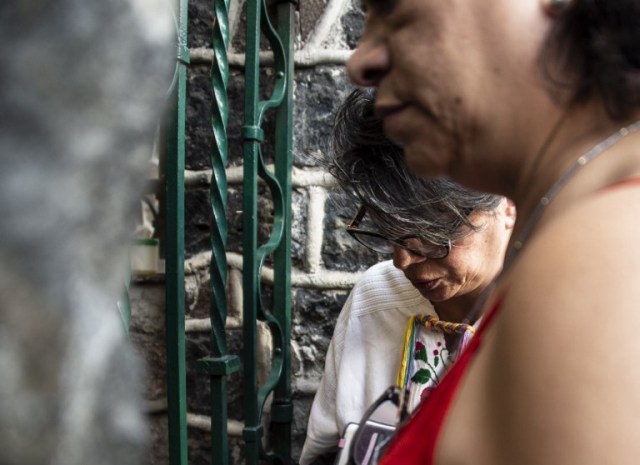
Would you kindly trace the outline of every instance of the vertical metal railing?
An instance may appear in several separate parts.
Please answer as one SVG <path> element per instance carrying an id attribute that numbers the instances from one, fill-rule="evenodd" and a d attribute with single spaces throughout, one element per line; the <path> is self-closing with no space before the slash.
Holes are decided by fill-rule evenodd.
<path id="1" fill-rule="evenodd" d="M 278 30 L 274 28 L 267 14 L 266 4 L 261 0 L 250 0 L 247 6 L 247 32 L 244 143 L 244 206 L 243 271 L 244 305 L 243 309 L 245 426 L 244 431 L 246 463 L 254 465 L 262 461 L 290 464 L 292 410 L 290 380 L 291 293 L 290 289 L 292 126 L 293 30 L 294 4 L 287 2 L 277 4 Z M 227 185 L 225 170 L 228 156 L 227 127 L 229 112 L 227 85 L 229 77 L 227 50 L 229 43 L 229 0 L 213 0 L 216 15 L 213 30 L 213 62 L 211 80 L 214 99 L 211 122 L 215 145 L 211 155 L 212 175 L 210 194 L 212 214 L 211 240 L 212 256 L 210 269 L 212 297 L 210 312 L 212 355 L 198 361 L 198 369 L 211 377 L 211 418 L 212 464 L 225 465 L 229 462 L 227 428 L 227 376 L 241 367 L 238 357 L 228 354 L 225 335 L 227 270 L 226 249 L 228 226 L 226 217 Z M 178 64 L 172 94 L 166 141 L 166 275 L 169 456 L 171 465 L 187 465 L 184 278 L 184 167 L 186 74 L 189 57 L 187 42 L 187 0 L 177 0 L 179 4 Z M 257 365 L 257 325 L 259 320 L 265 321 L 271 330 L 274 345 L 272 369 L 264 385 L 258 386 Z M 258 177 L 264 181 L 272 195 L 274 216 L 271 236 L 265 245 L 258 245 L 258 216 L 257 211 Z M 261 101 L 259 95 L 260 73 L 259 53 L 261 33 L 265 35 L 274 54 L 275 82 L 273 93 L 268 100 Z M 261 127 L 265 111 L 275 109 L 276 129 L 272 139 L 275 148 L 274 171 L 269 172 L 262 157 L 261 147 L 265 134 Z M 265 309 L 260 299 L 260 272 L 265 258 L 272 255 L 274 260 L 273 310 Z M 272 394 L 273 398 L 271 409 L 271 446 L 268 451 L 263 448 L 262 416 L 267 397 Z"/>
<path id="2" fill-rule="evenodd" d="M 185 318 L 184 263 L 184 180 L 185 158 L 185 113 L 187 66 L 189 62 L 189 50 L 187 46 L 187 0 L 178 0 L 178 13 L 176 18 L 178 33 L 178 44 L 176 74 L 172 84 L 166 129 L 165 205 L 166 226 L 165 247 L 166 272 L 165 277 L 166 301 L 167 385 L 168 411 L 168 439 L 169 459 L 171 465 L 186 465 L 188 460 L 187 447 L 186 403 Z"/>
<path id="3" fill-rule="evenodd" d="M 212 212 L 212 220 L 210 234 L 212 254 L 210 268 L 210 281 L 212 296 L 210 311 L 212 356 L 198 360 L 198 370 L 210 375 L 211 391 L 211 464 L 226 465 L 229 460 L 228 439 L 227 435 L 228 403 L 227 377 L 240 368 L 239 358 L 227 353 L 225 326 L 227 311 L 226 289 L 227 273 L 226 247 L 228 232 L 228 224 L 226 216 L 227 190 L 226 168 L 228 155 L 227 127 L 229 112 L 227 89 L 229 74 L 227 51 L 229 43 L 229 0 L 214 0 L 215 18 L 212 41 L 213 57 L 211 72 L 211 80 L 213 97 L 211 123 L 215 143 L 211 155 L 212 176 L 210 190 L 210 201 Z"/>
<path id="4" fill-rule="evenodd" d="M 290 432 L 292 412 L 290 393 L 290 330 L 291 308 L 290 286 L 291 166 L 291 115 L 293 67 L 292 38 L 293 5 L 289 3 L 278 3 L 278 31 L 274 28 L 268 15 L 266 3 L 261 0 L 248 0 L 247 5 L 245 83 L 245 108 L 243 132 L 244 175 L 243 186 L 243 280 L 244 302 L 243 313 L 245 426 L 243 431 L 247 464 L 254 465 L 263 460 L 273 463 L 290 464 Z M 257 320 L 266 321 L 271 331 L 274 347 L 271 371 L 264 385 L 258 386 L 257 357 Z M 258 176 L 264 181 L 270 192 L 273 203 L 273 223 L 270 237 L 265 244 L 258 246 Z M 261 33 L 267 38 L 274 57 L 275 81 L 270 99 L 260 101 L 260 59 Z M 275 173 L 268 172 L 260 147 L 266 136 L 261 126 L 265 113 L 268 109 L 277 109 L 275 139 Z M 264 307 L 261 298 L 260 274 L 264 259 L 274 253 L 275 268 L 272 312 Z M 262 416 L 267 396 L 274 394 L 272 405 L 272 448 L 269 452 L 263 448 Z"/>
<path id="5" fill-rule="evenodd" d="M 291 425 L 293 409 L 291 398 L 291 365 L 290 350 L 291 328 L 291 231 L 292 213 L 291 209 L 293 114 L 294 36 L 294 5 L 290 2 L 280 2 L 278 6 L 278 32 L 281 38 L 286 59 L 284 72 L 287 80 L 284 98 L 276 113 L 275 168 L 275 175 L 280 185 L 285 187 L 282 194 L 283 208 L 282 212 L 284 227 L 280 243 L 274 254 L 274 270 L 276 278 L 274 284 L 274 315 L 280 323 L 282 330 L 282 340 L 274 348 L 274 357 L 281 357 L 281 373 L 275 388 L 271 411 L 272 430 L 271 436 L 274 453 L 281 458 L 281 462 L 288 465 L 291 461 Z"/>

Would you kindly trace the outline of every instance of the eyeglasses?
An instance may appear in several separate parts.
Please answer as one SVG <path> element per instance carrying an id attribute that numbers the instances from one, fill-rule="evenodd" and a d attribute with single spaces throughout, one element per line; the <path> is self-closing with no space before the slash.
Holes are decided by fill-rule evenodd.
<path id="1" fill-rule="evenodd" d="M 443 244 L 436 244 L 428 241 L 415 235 L 408 236 L 397 239 L 391 239 L 377 232 L 357 228 L 366 214 L 366 208 L 363 204 L 360 208 L 346 229 L 346 230 L 353 238 L 366 247 L 377 252 L 385 254 L 393 253 L 394 247 L 399 247 L 417 255 L 430 259 L 443 259 L 447 257 L 450 252 L 452 245 L 450 240 Z"/>

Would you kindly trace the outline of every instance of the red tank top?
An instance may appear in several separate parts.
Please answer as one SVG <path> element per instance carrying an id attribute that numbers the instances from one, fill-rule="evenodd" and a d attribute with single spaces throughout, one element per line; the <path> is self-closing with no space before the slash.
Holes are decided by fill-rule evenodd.
<path id="1" fill-rule="evenodd" d="M 396 437 L 389 447 L 379 465 L 432 465 L 435 448 L 443 421 L 467 367 L 480 346 L 483 335 L 500 307 L 501 299 L 499 299 L 483 320 L 476 333 L 465 350 L 440 383 L 417 409 L 408 423 L 400 429 Z"/>
<path id="2" fill-rule="evenodd" d="M 498 312 L 502 301 L 502 296 L 496 302 L 484 319 L 468 346 L 451 368 L 440 383 L 417 409 L 408 423 L 401 428 L 378 465 L 433 465 L 435 450 L 445 417 L 469 364 L 479 349 L 485 332 Z M 600 192 L 623 187 L 640 187 L 640 178 L 631 178 L 613 184 L 605 188 Z"/>

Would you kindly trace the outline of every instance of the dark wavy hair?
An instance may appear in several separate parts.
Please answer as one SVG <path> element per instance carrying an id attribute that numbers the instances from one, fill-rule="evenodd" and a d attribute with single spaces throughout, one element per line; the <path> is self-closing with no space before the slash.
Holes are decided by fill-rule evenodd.
<path id="1" fill-rule="evenodd" d="M 370 89 L 357 89 L 348 96 L 337 111 L 334 122 L 331 155 L 326 168 L 337 180 L 339 185 L 353 198 L 365 205 L 367 212 L 380 231 L 392 237 L 401 237 L 409 235 L 418 235 L 436 243 L 459 238 L 481 227 L 469 221 L 469 214 L 474 211 L 490 212 L 496 209 L 503 197 L 470 190 L 446 178 L 427 179 L 416 176 L 406 165 L 402 149 L 393 143 L 384 135 L 382 123 L 374 114 L 375 92 Z"/>
<path id="2" fill-rule="evenodd" d="M 609 115 L 616 120 L 627 119 L 640 104 L 640 0 L 571 0 L 555 19 L 539 56 L 540 67 L 552 93 L 560 102 L 572 104 L 584 102 L 594 97 L 601 98 Z"/>

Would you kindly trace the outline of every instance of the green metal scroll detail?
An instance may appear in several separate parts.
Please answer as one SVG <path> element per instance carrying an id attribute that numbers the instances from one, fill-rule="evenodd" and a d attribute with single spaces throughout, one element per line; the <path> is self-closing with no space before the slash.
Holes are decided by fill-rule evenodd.
<path id="1" fill-rule="evenodd" d="M 275 176 L 281 186 L 286 186 L 283 195 L 283 208 L 281 213 L 284 227 L 280 244 L 274 255 L 274 272 L 278 278 L 274 284 L 274 315 L 281 323 L 282 339 L 274 346 L 274 358 L 282 358 L 280 376 L 274 391 L 274 395 L 271 407 L 271 431 L 274 456 L 283 458 L 282 463 L 289 465 L 291 453 L 291 426 L 293 411 L 291 396 L 291 361 L 290 350 L 291 328 L 291 235 L 292 213 L 291 209 L 292 163 L 293 78 L 294 72 L 293 60 L 294 52 L 293 44 L 294 22 L 295 13 L 293 4 L 285 2 L 278 5 L 278 32 L 282 41 L 286 59 L 284 72 L 287 77 L 287 84 L 283 100 L 276 113 L 276 130 L 275 151 L 277 155 L 275 163 Z"/>
<path id="2" fill-rule="evenodd" d="M 226 288 L 227 273 L 226 247 L 228 232 L 228 225 L 226 216 L 227 194 L 227 182 L 225 169 L 227 164 L 228 152 L 227 126 L 229 111 L 227 92 L 229 73 L 227 50 L 229 42 L 228 17 L 229 0 L 214 0 L 215 22 L 213 29 L 212 47 L 214 52 L 214 59 L 211 70 L 211 78 L 213 97 L 211 123 L 215 144 L 211 154 L 212 176 L 210 188 L 210 202 L 212 210 L 212 219 L 210 233 L 212 256 L 210 264 L 210 282 L 212 294 L 210 317 L 212 329 L 211 340 L 213 356 L 198 361 L 199 371 L 209 374 L 211 383 L 211 423 L 212 463 L 226 465 L 229 460 L 227 430 L 227 401 L 228 397 L 227 376 L 241 367 L 238 357 L 227 354 L 225 327 L 227 312 Z"/>
<path id="3" fill-rule="evenodd" d="M 290 297 L 291 151 L 291 85 L 293 73 L 292 60 L 292 6 L 287 3 L 278 5 L 279 32 L 275 30 L 268 16 L 265 1 L 252 0 L 247 3 L 247 26 L 245 84 L 245 124 L 243 128 L 244 148 L 244 198 L 243 279 L 244 291 L 245 425 L 244 434 L 247 463 L 253 465 L 261 459 L 274 463 L 290 464 L 290 425 L 291 421 L 290 376 L 290 352 L 289 348 L 291 307 Z M 258 319 L 266 321 L 271 331 L 274 343 L 272 369 L 264 385 L 258 388 L 256 365 Z M 263 102 L 259 98 L 259 54 L 261 32 L 267 38 L 274 55 L 275 83 L 271 97 Z M 273 202 L 273 223 L 270 236 L 266 243 L 258 247 L 257 232 L 258 216 L 257 212 L 258 176 L 264 181 L 270 191 Z M 265 165 L 260 145 L 265 137 L 261 125 L 266 111 L 277 107 L 275 143 L 275 174 L 270 173 Z M 264 260 L 273 253 L 276 270 L 274 281 L 274 312 L 267 310 L 261 300 L 260 283 L 259 279 Z M 272 437 L 273 448 L 270 452 L 263 449 L 261 439 L 263 434 L 261 418 L 266 399 L 273 392 L 272 419 L 274 425 Z"/>

